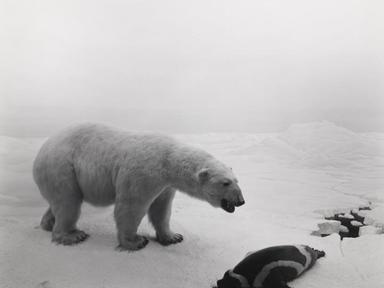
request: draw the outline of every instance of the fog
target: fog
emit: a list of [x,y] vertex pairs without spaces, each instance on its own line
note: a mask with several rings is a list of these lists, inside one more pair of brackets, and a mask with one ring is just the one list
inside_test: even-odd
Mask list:
[[104,1],[97,0],[72,1],[10,1],[0,0],[0,133],[18,136],[42,136],[70,123],[86,121],[105,122],[135,130],[156,130],[174,133],[217,132],[261,132],[282,130],[292,123],[327,120],[356,131],[384,131],[384,21],[382,16],[384,1],[335,1],[281,0],[259,1],[175,1]]

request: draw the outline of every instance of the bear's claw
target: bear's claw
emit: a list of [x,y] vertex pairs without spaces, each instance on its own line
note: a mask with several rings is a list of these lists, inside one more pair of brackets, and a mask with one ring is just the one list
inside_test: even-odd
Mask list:
[[89,236],[89,234],[88,234],[83,231],[79,230],[76,230],[70,233],[62,234],[56,235],[58,234],[53,234],[52,238],[52,242],[54,242],[58,244],[67,245],[72,245],[85,241]]
[[123,241],[125,242],[123,246],[121,243],[116,247],[116,250],[121,251],[136,251],[141,249],[145,247],[149,242],[149,241],[146,237],[137,235],[136,234],[135,241]]
[[175,244],[183,241],[183,236],[181,234],[175,233],[176,234],[169,235],[165,237],[159,237],[157,234],[157,241],[161,244],[165,246],[172,245],[170,244]]

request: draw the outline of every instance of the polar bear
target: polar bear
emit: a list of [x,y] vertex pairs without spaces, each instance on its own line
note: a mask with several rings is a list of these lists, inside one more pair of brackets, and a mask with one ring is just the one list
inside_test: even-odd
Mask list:
[[77,229],[76,224],[80,214],[80,208],[83,201],[99,207],[115,204],[114,213],[118,236],[119,247],[123,250],[137,250],[145,247],[149,240],[137,233],[137,229],[143,217],[147,214],[156,232],[156,240],[164,245],[182,242],[183,236],[170,230],[171,208],[176,189],[191,196],[206,201],[216,208],[220,206],[226,211],[232,213],[236,207],[244,204],[244,200],[236,178],[231,169],[203,150],[186,145],[166,135],[151,133],[126,132],[99,124],[82,124],[68,128],[47,140],[43,145],[37,155],[33,167],[34,179],[43,197],[48,201],[49,207],[41,221],[41,226],[44,230],[52,231],[52,241],[60,244],[71,245],[85,240],[89,236],[84,232]]

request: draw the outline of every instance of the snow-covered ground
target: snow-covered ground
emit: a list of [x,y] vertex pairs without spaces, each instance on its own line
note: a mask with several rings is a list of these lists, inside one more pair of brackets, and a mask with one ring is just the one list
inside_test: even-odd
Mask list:
[[[183,234],[186,239],[181,244],[163,247],[152,240],[145,249],[132,253],[115,251],[116,239],[111,208],[95,208],[85,205],[79,226],[92,236],[85,242],[73,247],[58,246],[50,242],[50,234],[37,227],[47,205],[40,196],[31,176],[31,165],[36,152],[44,139],[25,139],[0,136],[0,287],[86,288],[155,287],[210,287],[228,269],[234,266],[247,252],[278,244],[307,244],[326,251],[327,256],[318,261],[313,269],[290,285],[294,288],[309,288],[384,287],[384,234],[373,234],[383,232],[384,218],[384,135],[377,133],[355,133],[327,122],[294,125],[282,133],[272,134],[224,134],[180,135],[176,137],[207,150],[232,167],[237,175],[247,204],[230,214],[179,193],[174,203],[172,223],[174,230]],[[346,238],[341,242],[337,234],[322,238],[311,235],[319,223],[325,223],[324,215],[370,205],[373,209],[364,212],[371,228],[358,238]],[[142,234],[154,238],[154,231],[145,218],[140,228]]]

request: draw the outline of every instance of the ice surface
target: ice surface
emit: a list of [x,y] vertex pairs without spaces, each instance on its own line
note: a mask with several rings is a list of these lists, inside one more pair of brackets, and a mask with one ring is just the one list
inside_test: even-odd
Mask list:
[[339,233],[341,229],[342,224],[338,221],[326,221],[328,222],[320,223],[318,225],[319,229],[318,233],[314,234],[315,235],[328,234]]
[[[40,218],[47,206],[39,194],[32,180],[31,170],[33,158],[44,139],[18,139],[0,136],[0,287],[104,288],[137,287],[210,287],[228,269],[234,266],[247,252],[273,245],[303,243],[325,251],[327,256],[319,260],[313,269],[291,284],[295,288],[307,288],[384,287],[384,234],[375,234],[382,232],[384,220],[384,170],[383,151],[384,135],[377,133],[358,134],[327,122],[294,125],[282,133],[268,134],[227,134],[177,135],[180,139],[204,148],[232,167],[237,175],[247,203],[232,214],[213,208],[207,204],[178,193],[174,203],[172,222],[173,229],[183,234],[186,240],[180,244],[164,247],[151,240],[147,247],[139,252],[129,253],[115,251],[116,239],[112,208],[95,208],[85,205],[79,226],[91,235],[90,239],[79,245],[71,247],[57,246],[51,243],[49,233],[38,228]],[[321,223],[325,222],[324,216],[342,212],[348,213],[353,209],[370,205],[372,210],[359,211],[373,226],[364,227],[360,238],[340,240],[338,234],[323,238],[311,236],[311,232]],[[154,232],[146,218],[140,228],[140,232],[153,239]]]
[[346,213],[344,214],[339,216],[340,218],[353,219],[355,218],[351,215],[352,214]]
[[359,233],[360,237],[361,235],[372,234],[380,234],[384,233],[383,229],[379,227],[371,226],[364,226],[360,228]]
[[351,221],[351,225],[354,226],[360,226],[364,225],[360,222],[353,220],[355,221]]

